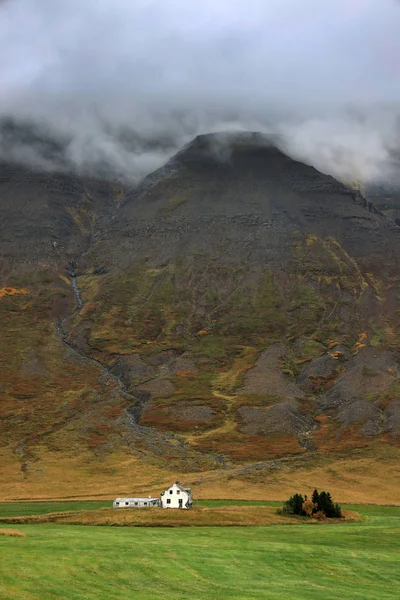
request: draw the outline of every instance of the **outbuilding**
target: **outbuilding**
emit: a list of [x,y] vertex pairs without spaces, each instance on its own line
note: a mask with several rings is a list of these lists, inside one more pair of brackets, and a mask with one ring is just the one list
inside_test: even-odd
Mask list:
[[145,507],[149,508],[151,507],[160,506],[160,498],[147,497],[149,498],[118,498],[114,500],[113,505],[114,508],[119,508],[140,507]]

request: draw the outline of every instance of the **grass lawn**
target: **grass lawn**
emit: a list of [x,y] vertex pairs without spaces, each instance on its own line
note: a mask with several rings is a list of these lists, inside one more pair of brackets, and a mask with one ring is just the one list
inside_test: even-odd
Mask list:
[[103,508],[112,506],[112,501],[39,501],[35,502],[0,502],[0,517],[9,517],[31,515],[39,515],[57,512],[71,511],[88,510]]
[[298,525],[242,528],[234,527],[169,529],[165,528],[124,528],[42,524],[17,526],[27,537],[0,537],[0,599],[5,600],[155,600],[167,598],[220,600],[229,599],[242,600],[263,598],[278,600],[385,600],[398,598],[400,586],[400,507],[353,506],[367,519],[363,523],[323,524],[312,526]]

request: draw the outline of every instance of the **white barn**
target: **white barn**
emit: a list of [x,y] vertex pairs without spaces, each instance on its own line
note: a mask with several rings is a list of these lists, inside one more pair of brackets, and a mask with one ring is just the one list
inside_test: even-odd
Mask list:
[[113,505],[114,508],[119,508],[140,507],[147,507],[147,508],[151,507],[160,506],[160,498],[147,497],[149,498],[118,498],[114,500]]
[[187,509],[191,508],[193,503],[191,490],[190,488],[186,488],[180,485],[179,482],[177,482],[163,492],[161,494],[161,507],[164,508]]

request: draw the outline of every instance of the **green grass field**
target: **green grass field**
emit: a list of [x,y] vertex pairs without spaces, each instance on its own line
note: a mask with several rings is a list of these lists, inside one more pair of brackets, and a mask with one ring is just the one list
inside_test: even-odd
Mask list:
[[110,507],[113,503],[110,501],[47,501],[43,502],[0,502],[0,517],[7,517],[31,515],[37,515],[48,514],[56,512],[88,510]]
[[8,600],[155,600],[167,598],[220,600],[229,599],[242,600],[263,598],[278,600],[393,600],[399,598],[400,580],[400,507],[351,506],[365,517],[364,523],[318,524],[314,526],[284,525],[266,527],[194,528],[124,528],[59,525],[18,525],[18,529],[26,534],[26,538],[0,537],[0,599]]

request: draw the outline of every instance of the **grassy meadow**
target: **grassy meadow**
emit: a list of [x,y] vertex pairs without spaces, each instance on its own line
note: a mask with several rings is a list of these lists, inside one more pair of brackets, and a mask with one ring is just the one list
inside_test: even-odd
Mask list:
[[74,512],[78,511],[99,509],[109,507],[112,505],[112,501],[79,501],[62,501],[6,502],[0,502],[0,519],[3,517],[15,517],[35,515],[44,515],[57,512]]
[[156,600],[166,597],[206,600],[219,599],[244,600],[261,598],[279,600],[390,600],[398,598],[400,582],[400,507],[346,506],[361,513],[364,522],[329,524],[322,523],[306,527],[302,524],[276,525],[265,527],[210,527],[162,528],[100,527],[50,524],[30,525],[20,524],[16,529],[26,536],[0,536],[0,599],[5,600]]

